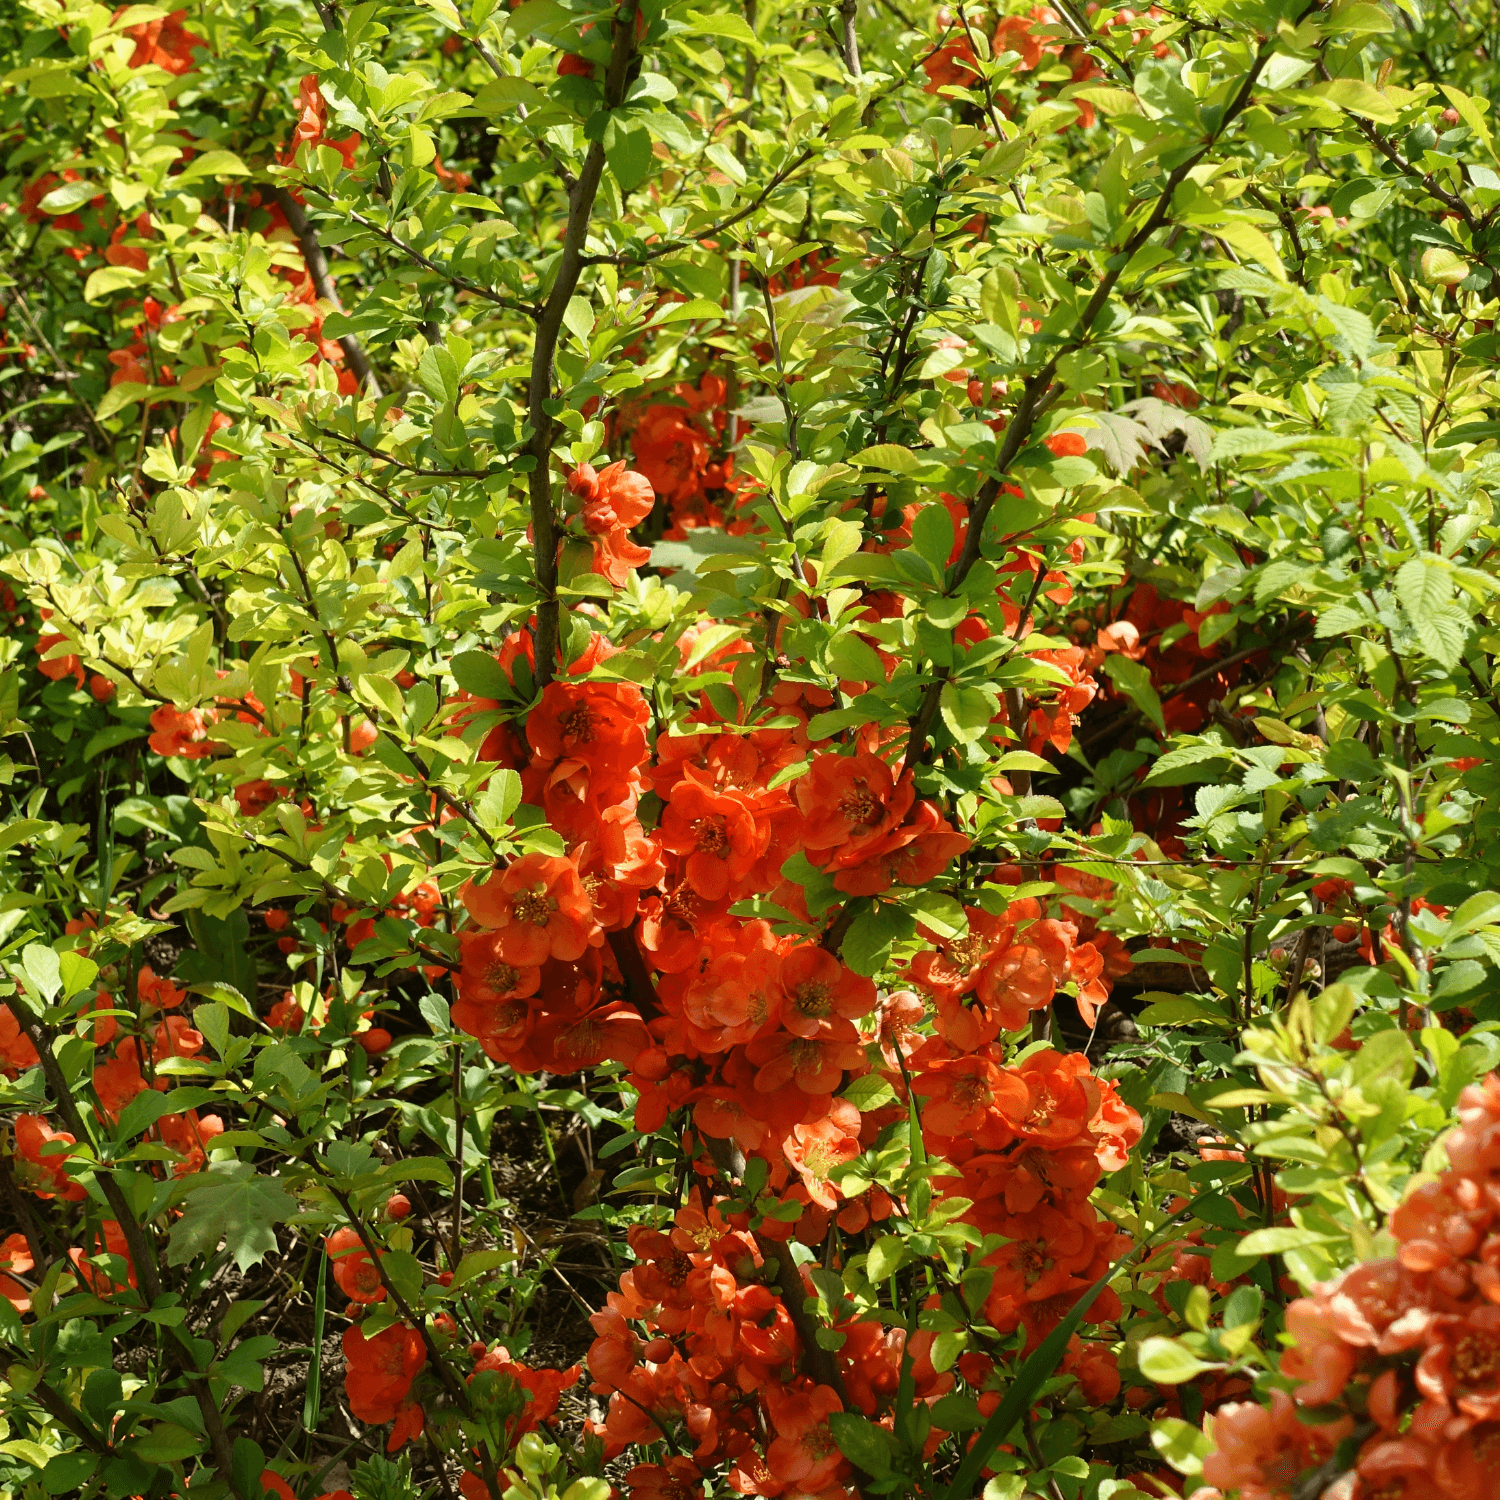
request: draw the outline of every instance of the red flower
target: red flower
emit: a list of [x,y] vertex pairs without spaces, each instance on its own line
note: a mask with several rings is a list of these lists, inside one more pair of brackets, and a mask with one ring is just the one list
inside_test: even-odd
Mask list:
[[664,849],[683,858],[684,877],[697,893],[706,900],[737,899],[747,894],[759,860],[769,846],[772,831],[768,821],[758,816],[748,797],[735,789],[716,791],[687,775],[671,791],[659,832]]
[[150,721],[153,731],[148,740],[149,747],[158,754],[192,759],[206,757],[212,753],[212,747],[207,741],[207,727],[215,722],[217,715],[213,709],[180,710],[169,704],[163,704],[152,713]]
[[622,528],[627,530],[645,520],[653,508],[655,496],[651,483],[645,475],[627,469],[624,461],[618,461],[597,472],[585,462],[567,478],[568,489],[583,501],[582,517],[587,531],[598,536]]
[[852,841],[867,840],[895,826],[915,800],[909,777],[903,776],[899,784],[887,763],[873,755],[862,752],[849,756],[826,752],[813,757],[810,771],[794,784],[793,796],[805,819],[803,842],[810,851],[833,849]]
[[496,931],[463,932],[459,936],[462,964],[459,977],[460,1000],[483,1005],[495,1005],[507,1000],[535,995],[540,982],[540,968],[534,965],[517,968],[506,961],[501,954],[501,934]]
[[778,1391],[774,1386],[765,1392],[776,1436],[767,1449],[766,1462],[776,1479],[804,1494],[813,1494],[830,1484],[846,1464],[827,1419],[831,1413],[843,1410],[843,1403],[831,1387],[815,1385],[804,1376],[794,1385]]
[[349,1226],[342,1226],[326,1239],[326,1250],[332,1265],[335,1282],[351,1301],[362,1304],[373,1304],[384,1300],[387,1294],[378,1270],[357,1231]]
[[830,1018],[853,1019],[867,1014],[876,1007],[876,994],[874,982],[849,970],[823,948],[802,944],[783,957],[780,966],[780,984],[786,998],[782,1013],[782,1024],[795,1035],[805,1037],[846,1034],[841,1030],[829,1031]]
[[68,1201],[82,1201],[86,1196],[84,1188],[65,1173],[64,1164],[71,1152],[44,1149],[57,1144],[72,1148],[77,1139],[69,1133],[53,1131],[42,1116],[22,1113],[16,1117],[14,1129],[17,1158],[26,1165],[19,1174],[22,1184],[40,1198],[59,1196]]
[[709,457],[708,441],[680,408],[658,404],[648,408],[633,434],[633,446],[638,467],[658,495],[669,501],[691,499],[700,488]]
[[18,1019],[7,1005],[0,1004],[0,1063],[8,1074],[13,1075],[38,1065],[39,1057],[33,1044],[21,1029]]
[[[422,1431],[422,1409],[407,1401],[413,1381],[428,1359],[423,1341],[416,1331],[399,1322],[368,1339],[359,1325],[351,1325],[343,1334],[342,1345],[347,1364],[345,1383],[350,1410],[360,1421],[376,1424],[398,1422],[401,1441]],[[400,1446],[393,1432],[391,1447]]]
[[935,1059],[912,1082],[913,1091],[924,1101],[923,1126],[940,1136],[967,1136],[992,1149],[1005,1145],[1018,1133],[1019,1123],[1029,1111],[1032,1096],[1024,1081],[1013,1071],[999,1067],[991,1059],[976,1053],[944,1060]]
[[0,1297],[9,1301],[17,1313],[25,1315],[31,1311],[31,1292],[10,1273],[24,1274],[33,1268],[34,1260],[27,1241],[22,1234],[12,1233],[0,1243]]
[[630,796],[637,780],[637,771],[647,754],[645,730],[651,712],[639,689],[632,684],[592,682],[578,684],[552,682],[528,718],[526,734],[534,755],[533,767],[547,770],[549,783],[581,771],[583,781],[582,796],[598,807],[616,804]]
[[842,1035],[830,1033],[820,1037],[802,1037],[782,1031],[750,1043],[746,1049],[746,1058],[758,1068],[753,1080],[755,1089],[763,1093],[774,1093],[790,1082],[804,1093],[813,1095],[830,1094],[840,1085],[845,1070],[858,1069],[864,1060],[863,1050],[855,1039],[846,1040]]
[[121,1113],[132,1100],[148,1087],[135,1056],[122,1050],[121,1054],[94,1068],[93,1073],[93,1085],[105,1116],[112,1122],[118,1122]]
[[1231,1403],[1220,1407],[1212,1418],[1211,1437],[1217,1447],[1204,1461],[1203,1481],[1226,1490],[1241,1489],[1247,1497],[1287,1496],[1301,1472],[1331,1452],[1352,1426],[1348,1419],[1317,1427],[1302,1424],[1290,1396],[1279,1390],[1273,1392],[1270,1410],[1253,1402]]
[[151,966],[143,964],[137,974],[137,996],[144,1008],[173,1009],[181,1005],[187,997],[186,991],[176,988],[170,980],[157,976]]
[[[186,31],[183,25],[187,10],[179,9],[164,17],[127,28],[123,34],[134,39],[136,46],[127,64],[131,69],[151,65],[158,66],[179,77],[194,67],[192,53],[195,48],[208,49],[208,43],[202,38]],[[122,7],[114,13],[117,21],[128,7]]]
[[294,165],[299,149],[304,145],[315,148],[320,144],[329,144],[344,157],[345,166],[352,170],[354,154],[362,140],[356,132],[342,141],[324,141],[327,119],[327,106],[320,89],[317,74],[303,76],[299,84],[298,99],[298,118],[286,151],[282,158],[282,165]]
[[[123,1231],[116,1220],[103,1220],[99,1232],[86,1232],[84,1246],[71,1248],[68,1252],[78,1278],[97,1296],[106,1297],[137,1285],[135,1270],[129,1254]],[[127,1284],[118,1283],[106,1272],[92,1263],[93,1258],[104,1255],[117,1257],[125,1262]]]
[[568,962],[579,960],[590,946],[601,946],[605,937],[593,913],[592,904],[575,865],[567,858],[536,853],[523,856],[482,885],[465,884],[460,896],[474,921],[495,933],[495,949],[506,963],[520,969],[535,967],[554,957]]

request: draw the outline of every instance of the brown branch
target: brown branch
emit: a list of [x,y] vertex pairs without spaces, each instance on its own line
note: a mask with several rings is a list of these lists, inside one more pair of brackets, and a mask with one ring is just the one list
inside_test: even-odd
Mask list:
[[[1002,488],[1002,480],[1042,416],[1064,390],[1052,380],[1063,355],[1087,345],[1089,335],[1134,255],[1169,218],[1174,193],[1192,170],[1210,153],[1232,121],[1249,105],[1257,79],[1279,45],[1279,36],[1271,35],[1257,51],[1254,62],[1218,122],[1201,147],[1169,173],[1148,217],[1110,260],[1110,266],[1080,314],[1071,337],[1026,382],[1005,434],[992,476],[980,487],[971,505],[963,548],[946,581],[943,597],[952,597],[979,558],[985,524]],[[939,705],[943,679],[936,679],[925,689],[911,724],[903,764],[913,767],[925,752],[926,740]],[[823,938],[825,948],[836,932],[840,943],[850,921],[848,902]],[[1299,22],[1327,5],[1328,0],[1312,0],[1298,18]]]
[[[479,283],[471,281],[434,261],[392,232],[362,214],[347,208],[337,208],[334,212],[380,237],[424,268],[446,280],[458,290],[465,291],[489,301],[500,307],[535,318],[538,311],[533,307],[497,292]],[[332,205],[337,201],[312,184],[304,184],[305,190],[311,191]]]
[[[558,560],[558,527],[552,492],[551,449],[558,422],[547,409],[554,399],[554,359],[566,310],[578,284],[584,264],[583,253],[593,207],[605,164],[605,151],[602,136],[591,144],[571,196],[567,224],[554,282],[539,318],[528,387],[528,418],[532,433],[527,449],[534,461],[528,484],[538,602],[535,647],[535,680],[538,690],[545,689],[555,675],[559,639]],[[624,100],[629,66],[634,56],[638,0],[624,0],[613,18],[611,55],[605,79],[603,109],[616,110]]]
[[[51,1029],[32,1009],[19,984],[10,1002],[20,1025],[34,1047],[60,1116],[78,1143],[93,1139],[79,1112],[66,1077],[51,1047]],[[153,1250],[120,1187],[101,1160],[94,1176],[119,1226],[148,1307],[158,1301],[163,1291]],[[246,1499],[233,1478],[232,1449],[224,1423],[207,1381],[188,1368],[182,1354],[187,1353],[184,1336],[177,1327],[169,1327],[170,1334],[184,1347],[178,1358],[186,1386],[197,1402],[217,1464],[231,1492],[241,1500]]]
[[[317,236],[300,203],[286,188],[278,187],[273,190],[276,200],[299,243],[304,260],[319,298],[331,304],[336,312],[342,313],[343,309],[329,269],[327,260]],[[362,387],[378,400],[381,393],[369,360],[357,338],[352,334],[345,334],[337,340]]]
[[[1347,116],[1364,137],[1403,174],[1417,179],[1429,195],[1460,216],[1472,231],[1477,227],[1472,211],[1462,198],[1449,192],[1438,185],[1433,174],[1423,172],[1408,161],[1382,136],[1372,123],[1358,115],[1351,113]],[[1317,69],[1324,80],[1330,82],[1336,80],[1320,59]]]

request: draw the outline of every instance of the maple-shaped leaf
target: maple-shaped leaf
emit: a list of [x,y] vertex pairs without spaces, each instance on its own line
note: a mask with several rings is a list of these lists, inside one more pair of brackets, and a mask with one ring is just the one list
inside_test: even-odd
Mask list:
[[1089,449],[1098,452],[1117,475],[1127,475],[1143,461],[1147,446],[1157,446],[1157,437],[1147,426],[1127,415],[1116,412],[1096,411],[1089,414],[1093,425],[1079,431]]
[[290,1219],[300,1208],[296,1200],[288,1194],[277,1179],[259,1175],[251,1164],[235,1162],[187,1177],[182,1183],[187,1195],[182,1215],[169,1233],[169,1264],[180,1266],[199,1254],[212,1254],[222,1241],[243,1273],[277,1248],[272,1225]]
[[1210,464],[1214,430],[1205,422],[1179,407],[1155,397],[1146,397],[1125,404],[1121,410],[1148,431],[1157,444],[1161,445],[1171,433],[1181,434],[1183,448],[1203,468]]

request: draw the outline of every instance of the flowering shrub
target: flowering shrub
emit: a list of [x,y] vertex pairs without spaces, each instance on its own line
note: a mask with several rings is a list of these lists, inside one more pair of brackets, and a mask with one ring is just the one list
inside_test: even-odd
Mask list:
[[1494,1495],[1500,1458],[1500,869],[1497,864],[1495,225],[1500,179],[1488,111],[1490,6],[1418,12],[1319,0],[939,8],[565,1],[161,8],[33,0],[2,19],[4,461],[0,461],[0,1343],[0,1489],[9,1494],[319,1500],[801,1500],[1385,1499]]

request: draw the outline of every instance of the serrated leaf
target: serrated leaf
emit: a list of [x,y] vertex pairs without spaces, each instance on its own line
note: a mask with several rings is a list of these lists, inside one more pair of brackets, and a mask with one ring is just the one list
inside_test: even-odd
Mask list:
[[170,1265],[179,1266],[200,1255],[212,1254],[222,1242],[243,1273],[277,1248],[273,1226],[291,1219],[300,1206],[275,1179],[259,1175],[252,1164],[232,1162],[184,1180],[189,1191],[181,1217],[170,1231],[168,1257]]

